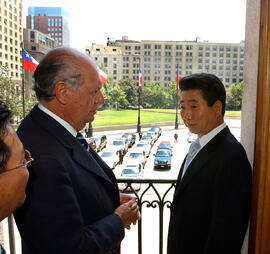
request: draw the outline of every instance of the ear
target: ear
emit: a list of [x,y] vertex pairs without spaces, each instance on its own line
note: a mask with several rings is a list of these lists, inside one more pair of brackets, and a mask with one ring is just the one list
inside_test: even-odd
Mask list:
[[222,116],[222,102],[218,100],[218,101],[215,102],[213,106],[216,114],[216,117],[218,117]]
[[68,90],[70,90],[66,83],[62,81],[58,81],[60,82],[56,82],[54,88],[55,96],[56,98],[60,103],[64,105],[67,104],[69,96],[70,91]]

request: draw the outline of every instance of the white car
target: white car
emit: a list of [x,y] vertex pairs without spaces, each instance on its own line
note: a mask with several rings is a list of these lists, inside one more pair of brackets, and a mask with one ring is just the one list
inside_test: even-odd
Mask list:
[[152,137],[150,136],[148,136],[144,135],[141,139],[140,141],[142,142],[146,142],[152,146],[153,146],[154,142]]
[[151,148],[151,145],[145,142],[141,142],[137,144],[136,144],[134,148],[137,149],[141,149],[145,152],[145,156],[148,157],[149,157],[151,150],[152,146]]
[[141,149],[132,149],[132,150],[128,152],[128,153],[125,157],[124,164],[141,164],[141,165],[143,169],[146,163],[146,159],[145,152]]
[[126,139],[122,138],[118,138],[116,139],[115,139],[111,142],[110,147],[112,150],[116,150],[118,151],[122,149],[124,150],[124,153],[126,153],[128,149],[128,143]]
[[[138,170],[140,169],[134,165],[133,165],[134,167],[129,166],[125,166],[122,171],[121,174],[120,179],[123,178],[138,178],[142,177],[142,171]],[[119,183],[118,186],[120,191],[125,192],[134,191],[132,190],[136,191],[140,190],[141,186],[141,184],[139,183],[132,183],[129,187],[127,183]]]
[[152,138],[155,143],[158,138],[158,136],[155,132],[149,131],[146,133],[146,137],[147,136],[153,137]]
[[188,134],[187,141],[190,143],[194,142],[197,138],[197,134],[196,134],[189,132]]
[[100,156],[108,166],[112,169],[114,169],[119,162],[119,156],[118,151],[114,150],[103,150]]

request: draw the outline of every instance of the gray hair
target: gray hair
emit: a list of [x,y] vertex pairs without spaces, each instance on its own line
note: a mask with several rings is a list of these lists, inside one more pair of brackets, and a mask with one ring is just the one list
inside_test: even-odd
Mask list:
[[55,95],[54,92],[54,87],[57,82],[62,81],[66,83],[70,87],[75,90],[84,82],[80,67],[80,62],[82,54],[70,48],[56,48],[58,49],[51,50],[43,59],[38,66],[34,74],[35,81],[34,90],[39,101],[41,99],[49,101],[53,99]]

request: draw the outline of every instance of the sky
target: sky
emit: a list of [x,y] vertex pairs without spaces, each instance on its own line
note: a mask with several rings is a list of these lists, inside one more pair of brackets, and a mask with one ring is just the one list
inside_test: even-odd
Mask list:
[[23,19],[25,24],[25,18],[29,6],[43,6],[64,7],[69,13],[70,39],[70,46],[80,49],[84,49],[86,45],[99,44],[106,44],[108,37],[117,39],[121,39],[123,35],[127,35],[130,40],[136,40],[140,41],[145,40],[180,41],[186,40],[192,41],[199,37],[200,41],[219,42],[238,43],[245,39],[245,28],[246,0],[168,0],[164,1],[152,0],[91,0],[23,0]]

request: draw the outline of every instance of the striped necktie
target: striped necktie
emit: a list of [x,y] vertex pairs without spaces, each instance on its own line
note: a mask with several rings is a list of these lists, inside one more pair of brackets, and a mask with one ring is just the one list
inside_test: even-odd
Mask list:
[[182,179],[189,165],[196,155],[198,150],[201,148],[198,137],[191,145],[189,149],[189,150],[185,163],[183,171],[181,178]]
[[76,138],[87,151],[88,153],[90,149],[88,144],[86,140],[80,132],[78,132]]

